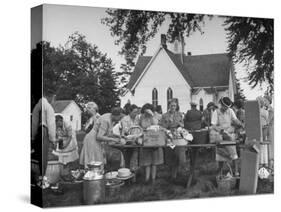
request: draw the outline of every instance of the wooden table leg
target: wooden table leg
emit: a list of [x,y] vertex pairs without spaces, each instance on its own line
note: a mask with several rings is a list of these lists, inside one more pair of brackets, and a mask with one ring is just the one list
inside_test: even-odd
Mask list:
[[194,176],[194,174],[196,162],[198,150],[197,148],[194,148],[190,150],[190,174],[188,178],[187,185],[186,187],[189,188],[191,186],[192,180]]

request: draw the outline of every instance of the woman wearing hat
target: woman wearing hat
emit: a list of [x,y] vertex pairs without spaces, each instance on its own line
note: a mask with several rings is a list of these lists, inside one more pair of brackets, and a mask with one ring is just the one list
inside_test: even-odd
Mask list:
[[[238,120],[234,112],[231,108],[232,104],[232,101],[227,97],[222,97],[219,102],[220,104],[220,108],[215,111],[212,116],[211,125],[212,123],[212,128],[215,132],[219,133],[224,141],[233,141],[235,138],[234,129],[235,131],[234,126],[241,127],[242,127],[242,123]],[[226,146],[217,148],[216,151],[216,159],[219,163],[219,173],[222,174],[222,170],[224,162],[233,161],[234,163],[235,171],[235,175],[239,177],[238,164],[238,157],[235,145],[229,145],[231,146]]]
[[72,163],[79,159],[78,149],[75,131],[72,128],[71,124],[65,121],[62,115],[56,115],[56,136],[59,143],[58,149],[57,150],[58,158],[60,163],[63,164],[62,176],[61,176],[64,180],[68,180],[70,178],[68,178],[70,170]]

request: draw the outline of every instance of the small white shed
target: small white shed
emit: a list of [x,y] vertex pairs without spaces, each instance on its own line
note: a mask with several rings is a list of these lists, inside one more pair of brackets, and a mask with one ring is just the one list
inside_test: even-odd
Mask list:
[[60,114],[63,116],[64,120],[70,123],[71,123],[72,127],[73,130],[77,131],[81,130],[81,116],[82,112],[78,105],[72,100],[57,100],[59,101],[55,101],[55,102],[53,105],[54,110],[56,114]]

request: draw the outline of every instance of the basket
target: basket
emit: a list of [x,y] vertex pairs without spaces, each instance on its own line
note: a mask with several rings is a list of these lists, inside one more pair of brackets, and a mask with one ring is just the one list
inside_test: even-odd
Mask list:
[[129,132],[128,130],[129,135],[135,135],[136,137],[140,137],[143,133],[143,129],[141,127],[137,126],[132,126],[129,130]]
[[226,192],[230,192],[235,187],[236,183],[236,179],[237,178],[233,177],[233,172],[231,167],[228,162],[227,164],[226,162],[227,166],[228,167],[232,177],[230,178],[221,178],[221,176],[216,176],[216,180],[217,184],[219,190]]

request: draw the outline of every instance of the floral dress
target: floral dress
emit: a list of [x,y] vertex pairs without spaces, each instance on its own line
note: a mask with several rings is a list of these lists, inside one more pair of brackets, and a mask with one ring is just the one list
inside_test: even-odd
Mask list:
[[[130,168],[130,170],[135,171],[139,168],[138,165],[138,149],[133,148],[135,149],[133,149],[129,148],[123,151],[126,151],[124,157],[126,154],[126,158],[124,159],[128,160],[128,163],[130,164],[125,164],[126,168]],[[134,126],[138,126],[139,124],[138,118],[133,119],[128,115],[124,117],[120,120],[122,131],[122,135],[127,135],[129,132],[130,128]]]
[[105,144],[102,142],[97,140],[97,135],[99,134],[103,135],[110,136],[114,133],[112,133],[113,124],[111,120],[111,115],[110,113],[106,113],[99,118],[94,125],[93,129],[86,135],[83,142],[83,146],[80,157],[80,164],[85,166],[83,167],[87,167],[88,164],[93,161],[98,161],[103,162],[105,165],[106,163]]
[[64,148],[61,150],[57,149],[59,162],[65,165],[78,159],[79,159],[77,142],[76,138],[76,134],[75,131],[72,130],[71,124],[64,122],[63,125],[62,129],[57,129],[57,136],[61,138],[63,141],[64,144],[66,140],[70,139],[70,141],[68,145]]
[[[165,150],[165,163],[171,166],[175,166],[182,165],[186,162],[186,149],[185,147],[181,147],[177,146],[173,149],[167,148]],[[183,121],[183,117],[182,113],[178,112],[177,111],[173,113],[169,111],[163,115],[159,125],[160,125],[165,128],[172,131],[172,133],[179,127],[183,127],[184,125]]]

